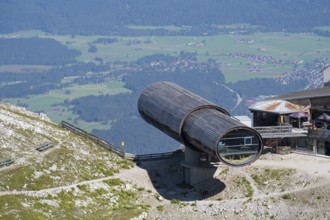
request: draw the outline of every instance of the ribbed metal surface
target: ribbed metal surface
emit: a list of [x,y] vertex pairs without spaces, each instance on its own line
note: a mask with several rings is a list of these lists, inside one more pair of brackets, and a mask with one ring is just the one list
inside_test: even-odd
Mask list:
[[138,102],[138,107],[140,114],[145,120],[172,137],[177,140],[181,142],[183,140],[180,138],[181,128],[181,124],[184,118],[190,114],[193,111],[199,108],[207,107],[208,108],[216,108],[220,112],[229,115],[227,111],[217,106],[213,103],[173,83],[169,82],[159,82],[151,85],[146,88],[141,95]]
[[220,138],[230,130],[230,129],[235,128],[242,127],[246,128],[246,126],[238,121],[232,118],[227,116],[216,110],[212,109],[202,109],[192,112],[186,119],[183,126],[183,133],[184,141],[189,143],[198,149],[202,149],[207,152],[213,156],[215,156],[215,148],[216,148]]
[[219,141],[227,133],[236,129],[241,129],[246,130],[256,136],[260,144],[260,151],[253,161],[258,157],[262,147],[262,142],[261,137],[257,132],[241,123],[237,120],[231,117],[227,111],[203,98],[175,84],[168,82],[158,82],[147,87],[140,96],[138,103],[138,108],[141,115],[146,121],[183,144],[188,147],[199,150],[226,163],[226,161],[222,160],[217,151]]

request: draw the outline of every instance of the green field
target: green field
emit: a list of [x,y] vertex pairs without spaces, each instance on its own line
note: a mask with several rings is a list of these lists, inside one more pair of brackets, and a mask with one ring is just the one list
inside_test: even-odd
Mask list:
[[29,105],[29,109],[33,111],[41,111],[52,108],[52,105],[55,105],[59,103],[63,103],[66,100],[72,100],[79,97],[91,95],[99,95],[116,94],[126,92],[130,91],[124,88],[123,87],[124,83],[119,81],[111,81],[104,84],[97,84],[79,85],[75,84],[72,86],[62,89],[56,90],[52,90],[46,94],[36,95],[31,95],[26,98],[22,99],[16,99]]
[[[69,101],[83,96],[94,95],[102,95],[123,93],[130,92],[129,90],[123,87],[124,83],[120,81],[111,80],[103,84],[96,84],[80,85],[74,84],[71,86],[63,89],[53,90],[45,94],[34,95],[30,95],[25,98],[6,99],[3,101],[9,102],[15,104],[23,103],[29,105],[28,110],[35,112],[44,112],[53,122],[58,123],[63,120],[71,122],[78,118],[78,115],[73,114],[69,107],[64,104],[65,100]],[[90,131],[94,128],[109,128],[112,126],[109,124],[105,124],[103,125],[95,123],[89,123],[79,120],[78,125]],[[65,81],[72,80],[72,77],[68,78],[65,78]]]
[[[111,61],[133,61],[144,56],[159,53],[172,55],[176,55],[181,51],[193,52],[197,54],[198,60],[203,61],[210,59],[214,59],[222,65],[222,70],[228,82],[257,77],[271,77],[280,75],[285,72],[291,71],[295,68],[303,67],[304,63],[312,61],[316,59],[330,56],[330,38],[322,37],[306,33],[297,34],[281,33],[259,33],[247,35],[231,34],[212,36],[151,36],[133,37],[111,36],[80,36],[58,35],[52,35],[37,31],[26,31],[10,34],[12,35],[0,35],[0,37],[30,37],[34,36],[50,38],[57,40],[71,48],[79,50],[82,54],[77,59],[84,62],[92,61],[97,57],[102,58],[104,62]],[[238,57],[231,57],[224,55],[228,53],[235,53],[252,54],[264,56],[271,56],[278,60],[293,61],[304,61],[300,65],[284,64],[266,64],[259,61],[254,64],[257,71],[251,70],[247,63],[255,60]],[[96,53],[89,53],[88,50],[90,44],[95,40],[99,38],[112,38],[117,37],[120,41],[110,44],[94,44],[98,50]],[[131,28],[151,28],[153,27],[146,27],[135,26]],[[251,43],[242,42],[242,40],[249,40]],[[178,28],[173,26],[168,28]],[[205,43],[200,46],[201,42]]]

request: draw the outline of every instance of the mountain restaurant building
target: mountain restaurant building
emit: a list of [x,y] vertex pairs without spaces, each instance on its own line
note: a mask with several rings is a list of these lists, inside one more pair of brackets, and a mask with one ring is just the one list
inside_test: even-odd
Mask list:
[[249,108],[253,115],[253,126],[261,135],[265,141],[264,145],[275,148],[277,152],[284,147],[289,147],[293,151],[298,151],[311,154],[327,156],[330,156],[330,67],[328,67],[323,70],[324,76],[324,87],[316,89],[296,92],[261,101],[256,103]]

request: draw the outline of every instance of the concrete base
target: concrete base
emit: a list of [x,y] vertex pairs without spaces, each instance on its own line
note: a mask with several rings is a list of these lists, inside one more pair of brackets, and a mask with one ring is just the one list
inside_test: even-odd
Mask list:
[[217,163],[213,163],[209,161],[201,161],[200,158],[202,153],[186,148],[185,153],[185,161],[181,162],[181,166],[183,167],[184,177],[184,181],[189,184],[192,185],[199,183],[205,180],[214,178],[218,173],[218,165]]

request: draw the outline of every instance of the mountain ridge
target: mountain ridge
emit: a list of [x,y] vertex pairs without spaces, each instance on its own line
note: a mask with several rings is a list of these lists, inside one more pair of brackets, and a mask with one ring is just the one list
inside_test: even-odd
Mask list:
[[[178,1],[174,0],[166,1],[152,1],[148,0],[138,1],[126,0],[122,1],[118,0],[112,1],[67,1],[63,0],[51,2],[45,2],[41,0],[28,0],[24,1],[2,1],[0,4],[0,32],[5,33],[14,32],[20,30],[37,29],[52,33],[81,34],[115,34],[121,32],[129,32],[128,25],[157,26],[165,26],[169,25],[182,26],[193,26],[197,29],[206,25],[245,24],[260,25],[266,30],[305,30],[317,26],[326,26],[330,24],[329,16],[330,10],[329,5],[319,0],[308,0],[304,1],[294,0],[289,1],[285,0],[274,1],[252,0],[241,1],[237,0],[232,1],[220,0],[209,0],[201,2],[196,0],[192,1]],[[211,29],[210,25],[207,29]]]

